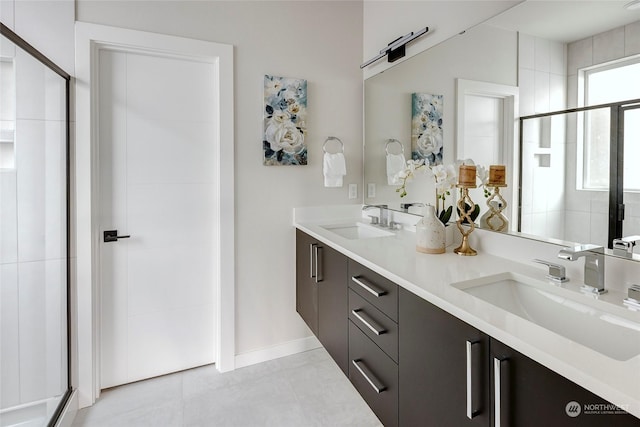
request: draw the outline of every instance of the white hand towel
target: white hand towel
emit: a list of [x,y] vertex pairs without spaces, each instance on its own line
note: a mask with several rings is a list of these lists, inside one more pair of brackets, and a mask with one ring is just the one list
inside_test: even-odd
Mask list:
[[324,183],[325,187],[343,187],[343,176],[346,175],[346,161],[343,153],[324,153],[323,164]]
[[394,154],[388,153],[386,157],[387,176],[388,180],[388,185],[400,185],[401,183],[400,179],[398,179],[396,175],[405,168],[406,161],[404,155],[405,154]]

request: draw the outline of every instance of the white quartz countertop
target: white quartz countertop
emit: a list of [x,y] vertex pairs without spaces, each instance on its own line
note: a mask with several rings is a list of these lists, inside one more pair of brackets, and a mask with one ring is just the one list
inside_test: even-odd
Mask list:
[[[403,229],[396,231],[394,236],[354,240],[343,238],[321,226],[362,219],[349,215],[350,210],[333,212],[329,209],[314,211],[310,208],[304,208],[302,213],[294,213],[294,226],[345,255],[395,282],[400,286],[446,311],[563,376],[640,418],[640,355],[625,361],[615,360],[472,296],[452,286],[453,283],[505,272],[519,273],[541,281],[546,281],[544,269],[481,252],[477,256],[465,257],[453,253],[454,246],[448,246],[446,254],[434,255],[420,253],[415,250],[415,233]],[[581,283],[570,283],[565,287],[577,290]],[[640,323],[640,312],[635,312],[638,316]]]

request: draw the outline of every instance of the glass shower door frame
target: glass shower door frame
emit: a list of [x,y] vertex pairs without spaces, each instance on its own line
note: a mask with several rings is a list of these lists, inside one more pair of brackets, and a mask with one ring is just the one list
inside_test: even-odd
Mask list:
[[71,291],[70,274],[71,269],[70,262],[70,150],[70,92],[71,76],[61,68],[6,26],[0,22],[0,34],[44,65],[59,76],[65,81],[65,104],[64,108],[65,120],[65,193],[66,201],[65,199],[66,257],[66,305],[65,309],[66,317],[66,343],[67,365],[67,387],[56,409],[46,425],[53,427],[63,412],[72,392],[71,373],[71,308],[70,299]]

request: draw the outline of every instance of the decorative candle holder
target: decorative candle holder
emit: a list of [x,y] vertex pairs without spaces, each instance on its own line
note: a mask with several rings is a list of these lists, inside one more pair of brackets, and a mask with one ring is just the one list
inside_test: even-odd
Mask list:
[[[473,256],[477,255],[477,251],[472,248],[471,247],[468,241],[468,237],[475,230],[475,225],[471,217],[475,205],[469,195],[469,188],[476,188],[476,185],[457,184],[457,187],[461,189],[461,196],[457,203],[458,209],[460,213],[457,222],[457,226],[462,235],[462,243],[458,248],[454,249],[454,253],[464,256]],[[465,230],[462,226],[462,224],[465,220],[465,218],[469,225],[469,229]],[[467,205],[469,206],[469,210],[467,210]]]
[[[493,187],[493,192],[489,198],[487,198],[486,203],[489,209],[490,213],[486,220],[486,222],[489,228],[494,231],[506,231],[508,228],[508,220],[502,212],[506,209],[507,203],[500,193],[500,188],[507,187],[507,185],[488,182],[487,186]],[[494,204],[490,202],[494,200],[499,201],[497,209]]]

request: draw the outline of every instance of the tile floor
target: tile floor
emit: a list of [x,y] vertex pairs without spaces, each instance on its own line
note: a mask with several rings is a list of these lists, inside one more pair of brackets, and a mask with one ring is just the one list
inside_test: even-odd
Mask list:
[[381,426],[379,421],[324,349],[318,349],[243,368],[224,374],[218,373],[212,365],[122,386],[103,391],[99,400],[91,407],[80,410],[72,427],[88,426],[93,427],[115,426],[126,427],[205,426],[209,427],[236,426],[246,427],[261,426],[295,427],[314,426]]

